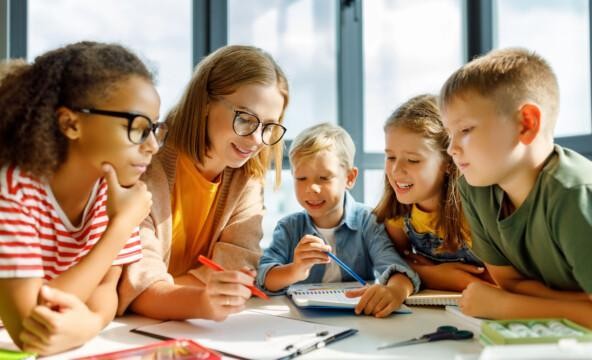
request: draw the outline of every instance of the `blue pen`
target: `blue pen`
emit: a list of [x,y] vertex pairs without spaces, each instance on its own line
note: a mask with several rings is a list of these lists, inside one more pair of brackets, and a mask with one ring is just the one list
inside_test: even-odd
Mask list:
[[328,256],[334,260],[337,264],[354,278],[364,286],[366,285],[366,281],[364,280],[349,267],[342,261],[333,254],[330,252],[325,252]]

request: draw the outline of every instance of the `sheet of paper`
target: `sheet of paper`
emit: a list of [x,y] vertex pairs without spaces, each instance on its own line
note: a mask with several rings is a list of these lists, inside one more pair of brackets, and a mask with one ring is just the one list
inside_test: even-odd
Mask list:
[[133,331],[177,339],[184,338],[194,340],[207,347],[226,354],[251,359],[276,359],[288,357],[296,352],[324,342],[330,343],[334,338],[341,338],[340,334],[348,334],[356,332],[351,329],[274,316],[252,311],[246,311],[229,316],[225,321],[219,322],[198,319],[185,321],[169,321],[158,324],[141,327]]

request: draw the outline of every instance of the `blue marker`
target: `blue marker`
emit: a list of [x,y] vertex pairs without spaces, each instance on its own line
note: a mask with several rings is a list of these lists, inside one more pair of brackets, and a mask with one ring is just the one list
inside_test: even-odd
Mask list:
[[332,259],[344,270],[359,282],[364,286],[366,285],[366,281],[364,280],[349,267],[341,260],[334,255],[330,252],[324,252]]

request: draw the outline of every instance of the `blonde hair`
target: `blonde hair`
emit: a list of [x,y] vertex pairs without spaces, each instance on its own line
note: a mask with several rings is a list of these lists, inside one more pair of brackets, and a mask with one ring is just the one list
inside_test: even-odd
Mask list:
[[[168,142],[178,150],[203,163],[211,144],[210,140],[207,135],[207,102],[219,96],[231,94],[243,85],[255,84],[266,85],[276,85],[284,100],[283,108],[278,123],[282,123],[285,112],[289,99],[289,91],[287,79],[280,67],[269,54],[258,48],[250,46],[231,45],[220,48],[206,57],[198,64],[190,81],[181,99],[168,116],[167,120],[170,128]],[[244,167],[247,173],[252,176],[264,178],[266,170],[270,167],[271,155],[273,153],[276,186],[281,182],[281,168],[283,149],[283,140],[271,146],[266,146],[254,157],[248,160]]]
[[452,74],[446,81],[441,90],[440,101],[443,110],[455,97],[463,95],[470,91],[475,91],[481,96],[495,101],[497,107],[503,114],[511,114],[522,101],[534,101],[541,109],[545,118],[541,128],[552,136],[558,114],[559,106],[559,89],[556,77],[550,65],[540,55],[521,48],[506,48],[508,49],[495,50],[466,64]]
[[[420,135],[425,139],[430,147],[441,154],[447,165],[447,169],[441,189],[439,205],[437,213],[437,227],[443,230],[444,238],[440,251],[456,251],[465,243],[469,243],[471,239],[464,239],[462,230],[466,230],[466,226],[459,194],[456,185],[459,173],[450,156],[446,151],[449,144],[449,138],[442,123],[436,96],[429,94],[424,94],[412,98],[403,104],[392,113],[386,121],[384,127],[385,132],[393,128],[403,128]],[[409,214],[411,210],[411,205],[400,203],[398,200],[385,172],[385,184],[382,197],[373,212],[377,216],[377,221],[381,223],[390,218],[397,218]]]
[[333,151],[337,156],[341,164],[345,169],[349,170],[354,168],[355,146],[351,137],[346,130],[337,125],[329,123],[322,123],[306,129],[296,136],[291,145],[289,152],[289,157],[292,168],[296,162],[309,157],[323,151]]

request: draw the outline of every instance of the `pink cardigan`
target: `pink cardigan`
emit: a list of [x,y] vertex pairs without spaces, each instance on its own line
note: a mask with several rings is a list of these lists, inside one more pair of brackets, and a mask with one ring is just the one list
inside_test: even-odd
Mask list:
[[[143,259],[125,267],[118,288],[119,300],[118,315],[122,315],[134,299],[152,284],[158,281],[173,283],[173,277],[167,271],[171,253],[172,239],[171,193],[175,182],[177,151],[171,147],[164,146],[153,161],[143,178],[153,196],[153,204],[150,215],[141,224],[140,233],[143,249]],[[207,255],[227,269],[238,269],[246,265],[256,270],[261,252],[259,244],[262,237],[262,218],[264,213],[262,180],[248,176],[242,168],[236,169],[227,168],[223,173],[222,184],[215,210],[212,240],[209,245]],[[209,269],[199,265],[196,260],[195,267],[187,271],[205,283]]]

